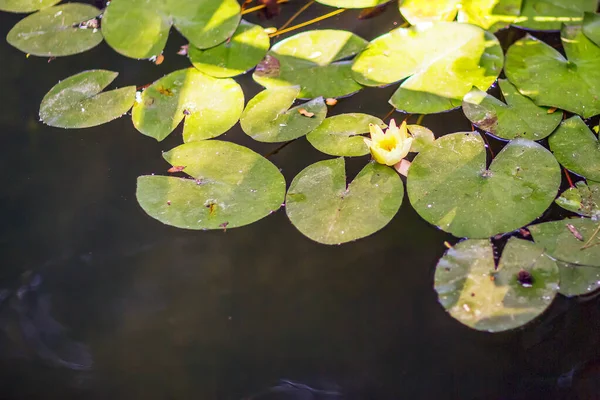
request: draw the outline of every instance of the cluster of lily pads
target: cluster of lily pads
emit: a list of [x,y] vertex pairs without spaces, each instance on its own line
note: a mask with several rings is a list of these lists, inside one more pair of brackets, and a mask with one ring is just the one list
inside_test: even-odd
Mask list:
[[[47,125],[65,128],[82,128],[104,124],[129,112],[136,130],[161,142],[183,122],[183,144],[163,154],[172,171],[187,176],[140,176],[137,183],[137,200],[146,213],[165,224],[188,229],[229,229],[250,224],[278,210],[283,205],[292,224],[304,235],[322,244],[339,244],[363,238],[385,227],[398,212],[404,197],[404,182],[394,168],[408,152],[417,153],[405,174],[409,202],[424,220],[463,240],[449,249],[436,266],[435,288],[444,307],[462,323],[478,330],[497,331],[519,327],[544,312],[558,292],[566,296],[586,295],[600,287],[600,143],[588,120],[600,113],[600,18],[597,0],[457,0],[400,0],[398,9],[407,23],[369,42],[346,30],[307,30],[272,44],[264,28],[241,19],[241,8],[236,0],[112,0],[104,10],[79,2],[56,5],[60,0],[0,0],[0,11],[35,12],[17,23],[6,37],[10,45],[35,56],[58,57],[84,52],[103,41],[128,58],[150,59],[160,58],[172,25],[187,39],[191,68],[175,71],[139,91],[133,86],[103,92],[118,73],[102,70],[83,71],[56,84],[41,101],[40,117]],[[399,85],[389,101],[399,111],[424,115],[459,108],[479,131],[459,132],[438,137],[421,125],[392,126],[384,135],[385,122],[374,116],[357,113],[326,116],[336,100],[360,91],[364,86],[379,87],[395,84]],[[214,139],[239,123],[246,134],[258,142],[287,142],[304,137],[320,152],[336,157],[307,166],[288,185],[276,165],[247,147]],[[529,34],[511,45],[505,54],[493,32],[511,25],[532,30],[560,30],[564,53]],[[253,69],[253,79],[265,89],[246,103],[240,85],[232,78]],[[579,217],[527,226],[541,216],[555,202]],[[388,0],[316,0],[322,4],[342,8],[384,7]],[[375,156],[348,185],[344,158],[371,154]],[[517,231],[534,241],[510,237],[496,267],[491,238]],[[508,142],[488,167],[484,135],[491,135]],[[562,167],[584,178],[558,196]],[[487,92],[497,81],[502,97],[498,99]],[[400,156],[389,163],[387,152]]]

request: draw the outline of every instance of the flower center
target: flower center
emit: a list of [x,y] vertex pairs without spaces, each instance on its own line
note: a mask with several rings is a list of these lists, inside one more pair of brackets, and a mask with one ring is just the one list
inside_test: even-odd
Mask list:
[[379,146],[383,149],[387,151],[391,151],[397,146],[397,142],[394,137],[389,136],[385,135],[384,139],[379,142]]

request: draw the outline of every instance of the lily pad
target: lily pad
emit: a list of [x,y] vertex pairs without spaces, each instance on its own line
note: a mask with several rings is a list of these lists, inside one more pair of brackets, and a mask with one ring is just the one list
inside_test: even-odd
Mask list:
[[46,8],[19,21],[10,31],[7,36],[8,43],[23,52],[38,56],[53,57],[68,56],[86,51],[98,45],[103,40],[102,35],[98,29],[89,29],[78,28],[78,24],[95,18],[100,14],[100,10],[90,5],[75,3],[69,3],[53,7]]
[[345,96],[358,91],[363,87],[351,79],[351,61],[341,61],[351,57],[360,52],[368,44],[365,40],[349,31],[337,30],[312,30],[295,35],[275,44],[271,49],[266,57],[257,67],[253,75],[254,81],[267,88],[286,86],[301,86],[301,91],[299,97],[308,99],[317,97],[332,98]]
[[515,21],[514,25],[533,30],[560,30],[563,23],[576,24],[580,24],[584,16],[584,12],[594,12],[598,6],[598,0],[523,0],[523,3],[519,19]]
[[104,13],[102,21],[102,33],[107,43],[118,52],[128,57],[141,59],[157,56],[162,52],[166,42],[172,25],[194,46],[202,49],[213,47],[223,42],[234,33],[241,19],[240,6],[236,0],[111,0]]
[[346,185],[345,163],[343,157],[315,163],[304,169],[293,179],[286,197],[286,212],[292,223],[301,233],[313,240],[325,244],[340,244],[368,236],[378,231],[387,225],[395,215],[401,205],[404,191],[402,181],[393,169],[376,163],[368,163],[350,184]]
[[507,77],[518,89],[520,93],[530,98],[539,106],[554,107],[578,114],[586,118],[591,117],[600,113],[600,53],[600,48],[583,35],[580,26],[564,26],[561,35],[567,58],[563,57],[560,52],[543,42],[529,35],[516,42],[509,48],[506,58],[505,73]]
[[583,33],[593,42],[598,46],[600,46],[600,15],[593,13],[585,13],[583,24]]
[[398,28],[372,41],[367,48],[356,58],[352,67],[353,77],[360,83],[367,86],[382,86],[404,80],[390,100],[391,104],[398,109],[410,113],[424,114],[441,112],[461,106],[462,98],[474,87],[486,91],[495,81],[501,71],[503,63],[503,54],[499,43],[495,36],[474,25],[445,22],[440,22],[432,24],[423,24],[407,28]]
[[185,142],[197,141],[216,137],[230,129],[238,120],[244,108],[244,96],[241,88],[233,79],[218,79],[204,74],[193,68],[189,68],[173,72],[160,79],[144,90],[138,98],[132,112],[132,120],[137,130],[146,135],[161,141],[169,135],[180,123],[185,116],[183,135]]
[[36,11],[45,8],[52,6],[60,2],[62,0],[0,0],[0,11],[3,11],[17,13],[27,13]]
[[135,97],[135,86],[130,86],[101,93],[117,76],[117,72],[102,70],[90,70],[72,76],[58,83],[43,97],[39,112],[40,118],[46,125],[64,128],[82,128],[91,127],[103,124],[120,117],[132,107]]
[[195,68],[208,75],[220,78],[232,77],[242,74],[256,66],[265,57],[270,45],[270,38],[262,27],[242,20],[240,24],[230,40],[210,49],[202,50],[192,46],[189,47],[189,58]]
[[560,284],[559,293],[565,296],[569,297],[585,295],[593,292],[600,288],[600,267],[591,267],[579,266],[567,263],[557,262],[560,273]]
[[[533,225],[528,227],[536,243],[544,247],[546,252],[556,260],[573,264],[580,266],[587,266],[600,267],[600,235],[598,229],[600,225],[600,221],[596,221],[586,218],[574,218],[549,222]],[[573,232],[573,228],[581,236],[578,239]]]
[[488,240],[464,240],[448,250],[438,263],[436,267],[434,288],[438,294],[440,303],[453,317],[466,326],[480,331],[497,332],[513,329],[526,324],[544,312],[552,302],[558,290],[559,272],[556,263],[544,254],[543,248],[531,242],[515,238],[510,238],[505,248],[497,270],[495,269],[493,249]]
[[567,210],[589,217],[600,217],[600,183],[589,181],[588,184],[580,181],[575,184],[575,186],[564,191],[556,201],[558,205]]
[[317,0],[317,2],[322,4],[334,7],[351,9],[352,8],[363,8],[374,7],[388,2],[391,0]]
[[486,170],[486,150],[481,136],[476,132],[451,134],[441,137],[415,157],[408,172],[407,183],[410,202],[423,219],[458,237],[484,238],[518,229],[539,217],[552,203],[557,193],[561,179],[560,167],[550,152],[537,143],[524,139],[516,139],[507,144]]
[[240,119],[241,126],[244,132],[257,141],[266,142],[282,142],[292,140],[305,135],[317,127],[326,118],[327,108],[322,97],[315,99],[292,108],[290,108],[300,92],[300,87],[277,87],[262,91],[249,101]]
[[430,145],[435,141],[435,136],[433,132],[429,129],[423,126],[415,124],[407,125],[408,131],[413,138],[413,140],[410,151],[418,153]]
[[367,114],[355,113],[350,114],[342,114],[327,118],[314,130],[307,135],[307,140],[318,150],[326,154],[337,156],[361,156],[369,154],[369,149],[365,143],[362,135],[368,133],[370,124],[378,125],[382,128],[388,127],[381,119]]
[[462,2],[461,0],[401,0],[399,3],[399,9],[404,19],[412,25],[429,22],[452,21],[456,18],[458,9]]
[[185,167],[183,171],[195,179],[151,175],[138,177],[136,197],[140,205],[149,215],[165,224],[185,229],[227,229],[247,225],[261,219],[280,208],[284,198],[286,185],[284,178],[276,166],[263,157],[247,148],[232,143],[215,140],[184,144],[162,155],[173,166]]
[[600,181],[600,143],[596,136],[578,116],[575,116],[562,122],[560,126],[556,131],[549,139],[550,148],[559,162],[565,167],[571,171],[592,180]]
[[550,135],[560,123],[562,118],[562,112],[549,113],[548,108],[536,106],[529,98],[522,96],[512,84],[506,80],[499,80],[499,85],[502,91],[506,104],[492,96],[478,89],[474,89],[463,98],[463,112],[472,123],[479,128],[497,137],[510,140],[521,137],[532,140],[540,140]]

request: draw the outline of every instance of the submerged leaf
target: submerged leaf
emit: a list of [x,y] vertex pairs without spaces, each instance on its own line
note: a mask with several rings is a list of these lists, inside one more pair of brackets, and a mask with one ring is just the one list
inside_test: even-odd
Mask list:
[[575,187],[570,188],[564,191],[556,201],[558,205],[567,210],[589,217],[600,217],[600,183],[589,181],[587,185],[585,182],[577,182]]
[[184,144],[162,155],[173,166],[186,165],[184,172],[195,178],[191,179],[152,175],[138,177],[136,197],[142,208],[152,217],[168,225],[189,229],[228,229],[250,224],[261,219],[280,208],[285,194],[285,181],[278,168],[263,157],[247,148],[232,143],[214,140]]
[[350,184],[346,185],[345,163],[343,158],[317,162],[307,167],[296,176],[292,182],[286,197],[286,212],[292,223],[301,233],[313,240],[325,244],[340,244],[368,236],[378,231],[388,224],[395,215],[401,205],[404,191],[402,181],[393,169],[374,163],[368,163]]
[[101,93],[117,76],[117,72],[102,70],[90,70],[72,76],[58,83],[45,95],[40,106],[39,114],[42,121],[51,126],[65,128],[85,128],[100,125],[120,117],[132,107],[135,99],[135,86],[130,86]]
[[90,5],[74,3],[70,3],[48,8],[31,15],[18,22],[10,31],[7,36],[8,43],[26,53],[38,56],[55,57],[66,56],[84,52],[98,45],[102,40],[102,35],[98,29],[86,29],[78,27],[79,24],[94,18],[100,14],[100,10]]
[[553,202],[561,181],[560,167],[550,152],[537,143],[523,139],[512,140],[495,158],[486,170],[486,149],[479,133],[453,133],[440,137],[416,156],[409,170],[407,183],[408,193],[411,203],[422,218],[457,237],[484,238],[518,229],[540,216]]
[[495,332],[510,330],[526,324],[544,312],[552,302],[558,290],[559,272],[556,263],[544,254],[543,248],[531,242],[511,237],[505,247],[497,271],[494,264],[493,248],[488,240],[464,240],[448,250],[438,263],[436,267],[434,288],[438,294],[440,303],[453,317],[463,324],[477,330]]
[[217,79],[204,74],[193,68],[189,68],[173,72],[160,79],[144,90],[133,108],[132,117],[135,128],[143,134],[154,138],[158,141],[162,141],[180,124],[181,120],[185,118],[183,134],[184,141],[188,142],[213,138],[222,134],[232,127],[238,120],[243,110],[244,104],[244,96],[241,88],[233,79]]

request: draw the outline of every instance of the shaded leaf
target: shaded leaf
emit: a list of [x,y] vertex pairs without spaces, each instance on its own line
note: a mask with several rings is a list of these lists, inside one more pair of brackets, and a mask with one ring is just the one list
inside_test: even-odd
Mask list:
[[173,72],[160,79],[144,90],[133,108],[132,117],[135,128],[143,134],[154,138],[158,141],[162,141],[176,128],[185,117],[183,136],[185,142],[209,139],[220,135],[230,129],[238,120],[243,110],[244,104],[244,96],[241,88],[233,79],[217,79],[204,74],[193,68],[189,68]]
[[580,181],[576,183],[576,186],[565,190],[556,201],[557,204],[563,208],[587,217],[600,217],[600,183],[589,181],[588,184]]
[[586,36],[588,38],[598,46],[600,46],[600,15],[591,12],[589,13],[585,13],[583,24],[583,29],[582,27],[583,32]]
[[527,29],[536,30],[560,30],[564,23],[576,24],[581,23],[585,11],[594,12],[598,6],[598,0],[523,0],[523,5],[521,11],[520,18],[513,24]]
[[388,126],[380,119],[367,114],[355,113],[338,115],[325,119],[318,127],[307,135],[307,140],[318,150],[326,154],[337,156],[361,156],[369,154],[369,149],[365,143],[362,135],[369,132],[369,124],[374,124],[384,128]]
[[486,149],[479,133],[453,133],[439,138],[416,156],[409,170],[407,183],[409,198],[414,208],[425,220],[458,237],[485,238],[520,228],[540,216],[553,202],[561,181],[560,167],[550,152],[537,143],[523,139],[516,139],[507,144],[486,170]]
[[545,255],[542,248],[531,242],[511,237],[505,247],[497,270],[495,269],[493,249],[488,240],[466,240],[459,243],[445,253],[436,266],[434,287],[442,305],[453,317],[463,324],[477,330],[495,332],[510,330],[526,324],[544,312],[555,298],[558,289],[559,271],[555,262]]
[[190,179],[162,176],[142,176],[138,178],[136,197],[142,208],[152,217],[168,225],[189,229],[228,229],[249,224],[261,219],[280,208],[285,194],[285,181],[278,168],[263,157],[247,148],[228,142],[212,140],[184,144],[162,155],[172,166],[187,165],[184,171],[195,179]]
[[395,215],[401,205],[404,191],[402,181],[393,169],[376,163],[368,163],[350,184],[346,185],[345,163],[343,157],[318,162],[307,167],[296,176],[292,182],[286,197],[286,212],[292,223],[301,233],[313,240],[325,244],[340,244],[368,236],[378,231],[388,224]]
[[595,291],[600,287],[600,267],[591,267],[579,266],[572,264],[561,262],[557,262],[560,273],[560,284],[559,293],[565,296],[569,297],[585,295]]
[[117,72],[102,70],[90,70],[72,76],[58,83],[45,95],[40,106],[39,116],[42,121],[50,126],[66,128],[85,128],[100,125],[120,117],[132,107],[135,99],[135,86],[130,86],[101,93],[117,76]]
[[509,81],[500,79],[499,82],[506,104],[490,95],[475,88],[463,98],[463,112],[475,126],[498,137],[509,140],[521,137],[532,140],[540,140],[550,135],[560,123],[562,118],[562,113],[549,113],[547,108],[537,106],[528,98],[521,95]]
[[86,51],[98,45],[102,40],[102,36],[99,30],[78,28],[78,24],[96,17],[100,14],[100,10],[90,5],[75,3],[70,3],[52,7],[46,8],[19,21],[10,31],[7,36],[8,43],[26,53],[38,56],[55,57],[72,55]]

